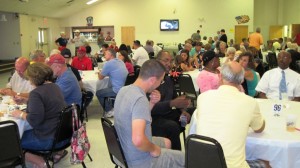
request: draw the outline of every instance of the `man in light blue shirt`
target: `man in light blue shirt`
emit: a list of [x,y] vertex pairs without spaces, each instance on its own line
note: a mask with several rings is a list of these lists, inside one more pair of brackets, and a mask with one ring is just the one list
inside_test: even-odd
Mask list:
[[128,73],[128,71],[123,61],[116,58],[116,52],[112,49],[108,49],[105,53],[105,58],[107,62],[105,63],[103,68],[101,72],[100,72],[98,76],[100,80],[104,79],[107,75],[110,79],[110,83],[111,83],[108,88],[97,90],[96,95],[97,96],[100,103],[103,108],[103,110],[107,112],[106,117],[112,117],[113,113],[112,106],[110,105],[104,107],[104,98],[107,97],[111,97],[116,96],[121,87],[123,87],[125,83]]

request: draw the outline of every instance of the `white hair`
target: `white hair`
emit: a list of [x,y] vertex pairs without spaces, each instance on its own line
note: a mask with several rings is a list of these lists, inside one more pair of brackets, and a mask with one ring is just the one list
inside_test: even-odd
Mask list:
[[239,85],[243,82],[244,78],[244,71],[243,67],[241,71],[237,73],[232,70],[232,68],[229,63],[225,63],[222,67],[221,70],[221,74],[223,79],[231,83],[233,83]]

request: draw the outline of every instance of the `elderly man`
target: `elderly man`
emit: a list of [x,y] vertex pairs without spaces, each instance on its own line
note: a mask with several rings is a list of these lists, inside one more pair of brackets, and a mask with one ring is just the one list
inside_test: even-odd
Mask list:
[[[170,148],[170,142],[168,139],[159,137],[153,137],[151,133],[151,110],[160,99],[160,93],[155,89],[160,85],[164,78],[166,69],[157,61],[152,59],[145,62],[142,66],[137,80],[131,85],[123,87],[118,94],[116,98],[115,109],[115,117],[114,122],[117,133],[120,139],[121,146],[122,146],[127,163],[130,168],[168,168],[170,167],[183,168],[185,164],[184,153],[180,151],[171,150],[165,148]],[[146,96],[146,93],[151,93],[149,102]]]
[[82,46],[86,45],[87,41],[85,37],[80,35],[80,30],[75,30],[74,33],[74,38],[72,39],[71,40],[72,43],[75,43],[75,55],[77,55],[77,50],[78,50],[80,46]]
[[[259,93],[259,97],[261,98],[278,99],[276,100],[281,99],[288,98],[289,100],[300,101],[300,75],[296,72],[290,69],[289,68],[289,64],[290,64],[292,60],[291,58],[291,54],[285,51],[283,51],[278,54],[278,68],[275,68],[268,71],[263,75],[256,88],[256,91],[260,92]],[[289,97],[284,97],[287,96]]]
[[142,65],[145,61],[149,60],[149,56],[147,52],[144,48],[145,47],[142,47],[139,40],[135,40],[133,46],[134,50],[135,49],[134,53],[132,57],[132,61],[137,65],[142,66]]
[[93,70],[93,67],[91,59],[87,57],[86,52],[86,47],[84,46],[80,46],[77,51],[77,56],[73,58],[72,64],[71,65],[75,68],[77,68],[79,70]]
[[55,42],[56,46],[57,45],[59,50],[61,51],[65,48],[66,48],[68,41],[68,39],[66,37],[65,32],[61,32],[60,34],[61,38],[60,36]]
[[63,56],[59,54],[55,54],[50,57],[48,62],[47,63],[53,71],[54,78],[55,77],[57,77],[56,82],[55,82],[60,88],[64,96],[64,99],[67,104],[67,105],[71,105],[73,103],[80,105],[81,105],[81,100],[82,96],[80,87],[78,82],[71,69],[67,68],[67,66],[65,60]]
[[17,59],[15,63],[15,71],[9,82],[6,86],[6,88],[0,89],[0,94],[5,95],[14,96],[19,95],[17,96],[27,97],[29,96],[29,92],[34,88],[30,83],[30,81],[26,80],[24,74],[26,70],[29,65],[29,61],[28,59],[24,57],[21,57]]
[[165,72],[166,74],[164,78],[164,82],[156,89],[163,95],[160,101],[156,103],[151,112],[152,120],[152,132],[153,136],[158,136],[165,137],[171,140],[172,144],[172,149],[181,150],[181,145],[179,136],[181,132],[184,128],[182,128],[179,119],[181,114],[182,115],[186,116],[187,120],[190,121],[190,114],[185,111],[189,105],[191,101],[184,96],[177,97],[177,94],[172,80],[168,74],[170,70],[172,62],[172,58],[168,51],[162,50],[157,54],[157,59],[165,68]]
[[43,51],[43,50],[36,49],[38,50],[33,50],[30,54],[30,64],[37,62],[41,62],[44,63],[46,58],[46,56],[44,52]]
[[197,109],[193,116],[196,120],[196,134],[211,137],[217,140],[221,145],[223,149],[227,166],[228,167],[241,168],[254,167],[253,164],[255,164],[259,167],[265,167],[265,161],[246,161],[245,150],[246,137],[250,126],[257,134],[263,131],[265,126],[265,122],[260,112],[259,106],[255,99],[252,98],[239,91],[239,87],[244,78],[244,70],[238,63],[233,61],[234,62],[226,63],[222,66],[221,73],[221,79],[222,85],[216,90],[210,90],[199,95],[197,102]]
[[98,73],[100,74],[98,76],[100,80],[104,79],[107,75],[109,77],[111,84],[108,88],[97,90],[96,95],[97,96],[100,103],[103,108],[104,112],[106,112],[105,116],[108,117],[112,117],[114,113],[112,106],[110,105],[104,107],[105,101],[104,103],[104,98],[107,97],[112,96],[116,96],[120,89],[120,88],[124,86],[128,73],[128,71],[123,61],[116,58],[116,51],[110,48],[105,52],[105,58],[107,62],[104,65],[102,71]]

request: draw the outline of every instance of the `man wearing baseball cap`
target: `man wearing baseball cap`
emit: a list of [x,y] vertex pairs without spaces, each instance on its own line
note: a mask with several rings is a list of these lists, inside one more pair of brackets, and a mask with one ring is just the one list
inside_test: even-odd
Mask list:
[[77,103],[75,104],[81,105],[81,97],[82,99],[81,90],[79,84],[71,69],[67,68],[66,64],[65,59],[62,55],[58,54],[55,54],[50,57],[48,62],[47,63],[53,71],[53,75],[57,78],[55,83],[59,86],[64,96],[64,99],[67,104],[67,105],[71,105],[73,103]]
[[81,45],[77,51],[77,56],[75,57],[74,58],[71,65],[79,70],[93,70],[92,62],[86,55],[86,47],[82,46]]

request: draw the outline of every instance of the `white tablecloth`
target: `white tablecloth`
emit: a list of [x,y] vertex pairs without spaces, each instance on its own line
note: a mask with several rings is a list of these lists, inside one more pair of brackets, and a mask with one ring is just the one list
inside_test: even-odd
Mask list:
[[261,133],[255,133],[250,129],[246,142],[246,156],[248,160],[260,159],[269,160],[272,168],[300,168],[300,131],[290,132],[286,131],[286,114],[295,114],[298,116],[297,127],[300,128],[300,103],[291,101],[284,103],[286,107],[279,117],[275,117],[271,105],[275,103],[273,100],[257,99],[260,107],[261,112],[265,119],[266,123],[265,130]]
[[91,91],[95,94],[97,90],[104,89],[102,88],[107,88],[110,82],[109,83],[109,78],[107,77],[101,80],[98,79],[98,73],[97,75],[96,71],[82,71],[82,79],[83,85],[86,90]]
[[[275,117],[272,108],[272,104],[275,104],[274,100],[264,99],[257,99],[262,114],[265,119],[266,123],[265,130],[261,133],[254,133],[250,128],[246,142],[246,154],[247,160],[252,160],[261,159],[270,161],[270,165],[274,168],[300,168],[300,131],[290,132],[286,132],[286,114],[294,114],[298,116],[296,127],[300,129],[300,102],[295,102],[289,101],[283,103],[286,107],[279,117]],[[196,125],[197,123],[195,115],[193,115],[191,120],[189,134],[196,134]]]
[[194,71],[183,72],[183,74],[189,74],[191,76],[194,86],[196,92],[198,93],[199,92],[199,88],[196,81],[198,76],[200,72],[199,69],[195,69]]

